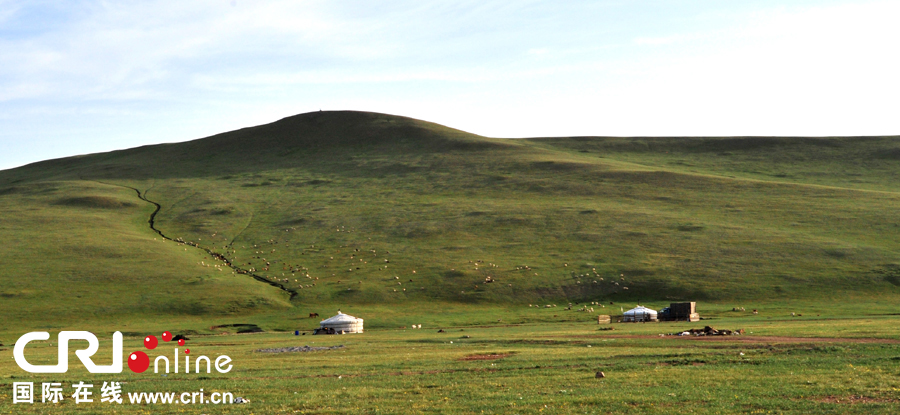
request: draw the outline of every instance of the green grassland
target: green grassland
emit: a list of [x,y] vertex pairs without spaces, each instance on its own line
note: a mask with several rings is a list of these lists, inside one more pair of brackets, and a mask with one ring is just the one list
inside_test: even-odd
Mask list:
[[[0,379],[0,413],[111,413],[115,411],[133,413],[496,413],[752,413],[817,414],[831,413],[894,414],[900,401],[897,363],[900,358],[896,316],[871,316],[863,318],[766,316],[732,315],[722,310],[712,322],[717,327],[744,328],[748,335],[712,340],[658,335],[697,326],[689,323],[618,324],[603,326],[588,322],[494,326],[443,327],[444,333],[429,325],[420,330],[376,329],[357,335],[331,336],[295,336],[291,333],[190,336],[191,355],[230,356],[235,366],[231,373],[152,373],[134,374],[127,370],[120,375],[92,375],[79,366],[62,375],[18,375]],[[61,382],[66,386],[82,381],[95,383],[95,396],[102,381],[123,381],[123,393],[144,392],[228,392],[250,400],[250,404],[222,406],[191,404],[129,404],[128,397],[122,406],[106,403],[76,404],[69,397],[59,404],[9,405],[12,381]],[[54,362],[56,348],[38,341],[29,347],[32,362]],[[262,353],[260,349],[300,346],[324,347],[342,345],[341,349],[310,352]],[[141,335],[126,338],[125,351],[141,350]],[[17,373],[10,358],[0,362],[0,373]],[[171,356],[174,347],[165,345],[147,354]],[[109,358],[102,354],[97,363],[108,363]],[[595,378],[598,371],[604,372],[605,378]],[[110,340],[101,338],[103,348]]]
[[[691,342],[669,351],[678,339],[602,337],[622,333],[656,336],[663,325],[638,325],[597,332],[595,314],[617,314],[639,302],[657,308],[682,300],[700,301],[702,315],[768,335],[897,339],[896,303],[900,296],[900,140],[894,137],[766,138],[625,138],[593,137],[493,139],[405,117],[359,112],[316,112],[185,143],[160,145],[47,161],[0,172],[0,341],[9,347],[20,334],[33,330],[122,330],[135,338],[153,331],[176,330],[198,336],[198,344],[225,342],[241,360],[239,375],[192,382],[242,388],[268,405],[262,411],[249,404],[228,410],[247,412],[403,412],[406,399],[414,410],[512,412],[595,412],[599,403],[611,403],[602,411],[668,413],[684,405],[698,412],[878,412],[897,404],[895,343],[794,344],[767,348],[758,344]],[[304,354],[259,354],[252,351],[265,345],[298,344],[285,333],[317,327],[307,313],[328,315],[339,309],[366,319],[367,334],[315,340],[317,344],[348,342],[346,350]],[[458,333],[397,331],[412,324],[478,331],[487,337],[448,344]],[[270,333],[216,338],[214,326],[255,324]],[[460,356],[486,351],[512,354],[497,361],[459,361]],[[22,374],[7,358],[0,367],[0,383]],[[164,379],[134,381],[147,391],[174,388]],[[858,360],[869,371],[855,383],[842,380],[859,370]],[[848,404],[827,401],[859,395],[868,397]],[[729,311],[734,307],[762,310],[759,316]],[[610,378],[595,380],[592,376],[612,364]],[[337,400],[341,398],[364,398],[357,407]],[[0,395],[0,411],[12,411],[8,399]],[[702,365],[657,363],[701,360]],[[593,314],[573,310],[593,305]],[[298,401],[283,393],[298,390]]]
[[[425,301],[473,304],[522,304],[544,302],[691,300],[839,300],[847,295],[893,299],[900,293],[900,232],[898,180],[900,141],[893,138],[708,138],[566,138],[515,140],[491,139],[412,119],[371,113],[325,112],[300,115],[269,124],[181,144],[168,144],[44,162],[0,173],[3,237],[12,243],[2,252],[4,297],[28,302],[47,301],[52,318],[70,315],[73,310],[112,315],[126,310],[180,314],[243,313],[328,304],[407,304]],[[193,244],[221,256],[237,266],[282,287],[281,293],[229,269]],[[70,298],[69,290],[110,290],[143,294],[92,297]],[[161,206],[154,225],[165,237],[192,244],[183,246],[164,240],[146,225],[153,206],[137,194]],[[146,288],[149,280],[158,281],[158,288]],[[45,290],[63,284],[66,290]]]

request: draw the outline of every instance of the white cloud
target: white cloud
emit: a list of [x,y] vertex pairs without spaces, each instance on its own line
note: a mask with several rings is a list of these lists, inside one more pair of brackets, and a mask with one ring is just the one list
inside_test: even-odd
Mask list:
[[[900,91],[898,49],[900,30],[893,20],[900,13],[900,4],[892,2],[799,1],[790,7],[766,7],[764,2],[700,2],[696,5],[607,1],[563,4],[543,1],[388,2],[269,1],[131,2],[32,3],[0,1],[0,22],[17,30],[0,36],[0,127],[6,139],[28,140],[56,136],[59,129],[94,131],[94,137],[114,143],[121,135],[163,141],[189,139],[320,108],[370,110],[424,118],[481,134],[501,136],[566,135],[813,134],[897,134],[899,129],[892,100]],[[36,23],[24,20],[43,8],[49,18]],[[134,117],[133,125],[120,123],[116,117]],[[132,132],[137,124],[148,131]]]
[[641,45],[651,45],[655,46],[662,45],[667,45],[679,43],[683,43],[695,40],[701,39],[705,36],[697,34],[676,34],[662,37],[639,37],[634,39],[634,43]]

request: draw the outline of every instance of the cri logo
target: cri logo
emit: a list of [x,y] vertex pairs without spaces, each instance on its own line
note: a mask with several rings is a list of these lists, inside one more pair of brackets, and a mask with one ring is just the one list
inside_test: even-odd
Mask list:
[[[99,347],[99,341],[95,335],[86,331],[61,331],[58,336],[58,365],[32,365],[25,359],[24,352],[28,343],[32,341],[48,340],[50,336],[48,332],[31,332],[22,336],[17,340],[14,350],[14,358],[16,362],[23,370],[33,373],[66,373],[68,369],[68,344],[70,340],[84,340],[88,341],[88,348],[81,350],[76,350],[75,354],[90,373],[121,373],[123,369],[123,334],[117,330],[112,336],[112,364],[107,366],[95,365],[91,358],[97,351]],[[128,363],[129,369],[136,373],[141,373],[149,369],[150,361],[146,353],[138,350],[129,355]],[[225,373],[231,370],[232,366],[227,364],[232,360],[227,356],[222,355],[216,359],[215,366],[220,373]],[[155,336],[150,335],[144,338],[144,346],[151,351],[157,347],[158,341]],[[205,356],[200,356],[196,359],[196,372],[200,373],[201,361],[205,360],[207,364],[207,373],[210,373],[210,360]],[[169,370],[169,359],[164,356],[157,356],[153,370],[157,372],[157,364],[161,361],[165,362],[166,374]],[[189,349],[184,349],[185,373],[189,373]],[[173,339],[172,334],[167,331],[161,334],[163,342],[168,342]],[[174,356],[175,368],[175,373],[178,373],[178,351],[176,347]],[[178,346],[185,346],[184,338],[177,340]]]

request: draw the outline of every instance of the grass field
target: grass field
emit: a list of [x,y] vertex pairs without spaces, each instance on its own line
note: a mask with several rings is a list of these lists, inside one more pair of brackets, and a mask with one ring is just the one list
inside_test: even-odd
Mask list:
[[[295,336],[289,332],[233,335],[189,335],[192,354],[231,356],[235,367],[229,374],[135,374],[130,372],[100,377],[85,372],[80,366],[63,375],[21,375],[11,360],[0,362],[0,413],[114,412],[191,413],[528,413],[831,413],[890,414],[900,405],[898,369],[900,337],[897,316],[869,316],[854,318],[831,316],[731,316],[724,310],[719,317],[699,323],[662,323],[597,325],[591,322],[535,323],[508,325],[439,327],[424,323],[422,329],[372,329],[363,334],[338,336]],[[247,405],[128,404],[117,406],[108,403],[76,404],[70,398],[59,404],[10,405],[11,382],[24,380],[38,382],[93,382],[96,390],[104,380],[122,381],[125,394],[141,392],[229,392],[251,401]],[[658,336],[705,324],[746,330],[746,335],[712,339]],[[56,348],[39,342],[30,345],[31,361],[55,361]],[[336,350],[284,353],[260,353],[259,349],[308,345],[314,347],[345,346]],[[142,349],[140,335],[126,338],[125,352]],[[144,327],[159,327],[161,333],[165,324],[147,322]],[[606,378],[594,377],[601,370]]]
[[[821,413],[890,413],[897,404],[897,355],[896,303],[900,297],[900,141],[895,137],[769,138],[633,138],[579,137],[508,140],[488,138],[413,119],[360,112],[319,112],[197,140],[47,161],[0,172],[0,343],[9,357],[16,338],[28,331],[91,330],[97,333],[125,332],[128,351],[144,334],[169,330],[194,336],[198,348],[235,357],[235,373],[186,381],[131,374],[121,378],[141,392],[203,387],[236,390],[254,402],[226,409],[245,413],[306,412],[423,412],[429,409],[454,413],[580,412]],[[640,303],[659,309],[674,301],[700,301],[704,324],[753,331],[758,341],[699,341],[659,338],[671,325],[615,325],[616,331],[597,331],[594,314],[617,314]],[[339,309],[366,319],[367,334],[314,339],[317,345],[346,341],[346,349],[273,355],[253,352],[256,348],[303,344],[289,333],[318,326],[308,313],[328,316]],[[22,412],[9,404],[10,384],[24,375],[9,358],[0,365],[0,412]],[[258,325],[266,334],[222,336],[215,325]],[[597,302],[593,315],[563,309]],[[459,360],[478,353],[505,355],[494,360]],[[164,410],[215,413],[211,407],[183,407]],[[799,336],[845,339],[816,342],[786,339]],[[729,311],[735,306],[761,310],[759,316]],[[53,412],[58,409],[36,405],[28,410]],[[593,379],[596,370],[608,371],[608,378]],[[423,331],[399,329],[423,323]]]

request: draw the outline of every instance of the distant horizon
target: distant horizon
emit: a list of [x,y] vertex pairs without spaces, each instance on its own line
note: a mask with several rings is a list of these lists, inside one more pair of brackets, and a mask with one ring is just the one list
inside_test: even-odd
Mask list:
[[900,44],[900,29],[891,19],[900,13],[900,4],[888,1],[819,0],[673,3],[660,0],[639,3],[611,1],[569,4],[535,1],[510,4],[501,1],[349,3],[275,1],[258,4],[241,0],[184,3],[154,2],[119,4],[87,0],[55,4],[0,0],[0,170],[45,160],[166,143],[184,142],[317,110],[347,109],[407,116],[494,138],[594,136],[609,137],[859,137],[900,135],[894,97],[900,95],[900,61],[891,52]]
[[[875,137],[900,138],[900,134],[896,135],[825,136],[797,136],[757,135],[734,135],[730,136],[712,135],[705,136],[701,135],[667,136],[613,135],[581,135],[569,136],[557,135],[513,137],[492,137],[460,129],[450,125],[435,123],[447,127],[488,138],[518,140],[540,138],[588,138],[592,137],[603,138],[718,138],[726,139],[733,138],[811,138],[815,139],[842,138],[870,138]],[[0,167],[0,171],[7,170],[47,161],[112,152],[131,149],[139,147],[181,143],[204,139],[246,128],[256,127],[273,123],[296,116],[315,113],[321,111],[317,110],[286,116],[269,122],[241,127],[234,130],[220,132],[205,136],[179,141],[139,144],[132,147],[125,147],[85,153],[78,153],[45,159],[32,161],[19,165],[8,167]],[[355,112],[378,113],[373,111],[346,110],[320,110],[324,112]],[[410,118],[401,114],[395,114],[379,113],[387,115]],[[433,121],[416,119],[422,121],[431,122]]]

